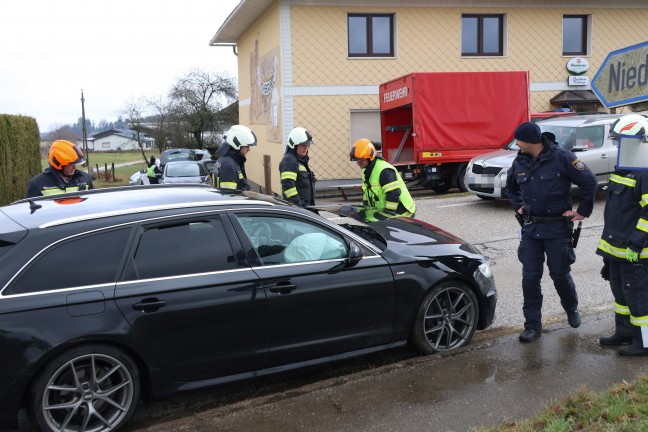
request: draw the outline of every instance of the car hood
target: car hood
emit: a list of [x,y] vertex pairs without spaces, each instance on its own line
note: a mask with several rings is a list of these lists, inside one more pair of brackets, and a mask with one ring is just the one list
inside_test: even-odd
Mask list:
[[[414,218],[396,217],[380,221],[369,222],[365,220],[366,208],[346,205],[331,205],[310,207],[320,211],[324,211],[355,220],[365,224],[381,237],[383,243],[392,256],[424,258],[431,258],[473,255],[481,255],[479,251],[473,246],[456,236],[435,226]],[[342,226],[371,242],[373,233],[368,233],[360,227],[350,224]],[[386,210],[381,213],[390,213]]]
[[370,227],[377,231],[387,241],[387,249],[401,256],[406,256],[427,258],[443,256],[451,256],[471,254],[479,254],[478,250],[460,238],[435,226],[416,219],[398,217],[387,220],[369,223]]
[[509,150],[505,149],[501,149],[496,151],[484,154],[476,157],[472,159],[472,163],[481,165],[503,167],[508,167],[512,166],[512,163],[518,153],[517,151]]

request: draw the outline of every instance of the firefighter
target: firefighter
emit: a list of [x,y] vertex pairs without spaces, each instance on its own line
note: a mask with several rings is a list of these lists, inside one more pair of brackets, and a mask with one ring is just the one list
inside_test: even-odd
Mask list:
[[[549,272],[568,318],[569,325],[575,329],[581,324],[576,289],[570,271],[576,258],[572,242],[573,221],[582,220],[592,213],[597,183],[594,173],[572,153],[559,147],[552,139],[550,134],[542,134],[536,123],[526,122],[516,128],[514,136],[520,149],[507,176],[507,195],[521,225],[521,239],[518,250],[518,257],[522,264],[523,313],[525,318],[524,330],[519,336],[520,342],[530,342],[542,335],[541,310],[543,298],[541,284],[545,254]],[[579,185],[581,198],[577,211],[572,210],[571,183]]]
[[296,127],[290,132],[285,153],[279,167],[283,198],[300,207],[314,205],[314,187],[316,180],[315,176],[308,165],[309,159],[308,155],[310,146],[314,144],[312,134],[302,127]]
[[413,217],[416,210],[416,205],[400,175],[394,167],[379,156],[372,142],[364,137],[354,143],[350,152],[350,160],[355,161],[362,170],[362,176],[363,204],[372,208],[374,219],[385,219],[394,216],[383,212],[384,209],[389,210],[399,216]]
[[[611,346],[619,346],[618,353],[625,356],[648,356],[648,265],[648,170],[621,170],[617,169],[610,177],[607,189],[607,199],[604,214],[604,226],[602,236],[598,243],[597,254],[603,257],[604,264],[601,274],[609,282],[615,303],[615,331],[613,335],[599,338],[600,345]],[[648,120],[643,116],[632,114],[620,118],[612,127],[611,138],[616,139],[619,133],[631,135],[645,135],[648,130]]]
[[84,153],[74,144],[65,140],[57,140],[53,142],[49,151],[49,166],[40,174],[31,179],[28,184],[25,196],[27,198],[41,196],[47,196],[92,189],[94,188],[91,176],[87,173],[76,169],[76,164],[81,164],[85,162]]
[[216,152],[220,156],[214,166],[214,171],[212,179],[213,186],[219,188],[239,190],[245,191],[250,190],[247,180],[245,169],[246,156],[249,151],[251,146],[257,146],[257,139],[254,133],[249,127],[241,125],[233,125],[225,136],[225,140]]
[[161,177],[162,173],[158,167],[156,163],[156,158],[153,156],[151,156],[149,162],[146,172],[150,184],[159,184],[159,178]]

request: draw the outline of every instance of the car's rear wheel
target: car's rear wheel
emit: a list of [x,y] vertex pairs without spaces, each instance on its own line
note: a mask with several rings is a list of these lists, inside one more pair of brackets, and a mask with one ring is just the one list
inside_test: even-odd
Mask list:
[[456,349],[469,343],[477,327],[479,316],[479,309],[476,297],[472,290],[465,284],[460,282],[446,282],[432,289],[426,296],[420,306],[412,328],[410,340],[416,348],[425,354],[431,354],[436,352]]
[[140,390],[139,370],[131,357],[119,349],[104,345],[87,345],[72,349],[61,354],[48,363],[35,380],[29,403],[30,416],[42,431],[68,431],[89,432],[114,431],[123,426],[133,415],[139,398]]

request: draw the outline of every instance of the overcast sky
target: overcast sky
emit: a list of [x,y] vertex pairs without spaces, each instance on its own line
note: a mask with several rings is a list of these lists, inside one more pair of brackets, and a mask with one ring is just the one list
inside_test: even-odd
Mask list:
[[0,114],[20,114],[36,118],[41,134],[61,125],[75,123],[81,115],[81,89],[84,91],[86,117],[96,123],[103,119],[115,121],[126,103],[133,98],[164,96],[176,80],[193,69],[227,73],[236,79],[237,69],[236,57],[230,47],[209,47],[209,42],[224,21],[238,4],[239,0],[39,0],[22,0],[4,3],[0,15]]

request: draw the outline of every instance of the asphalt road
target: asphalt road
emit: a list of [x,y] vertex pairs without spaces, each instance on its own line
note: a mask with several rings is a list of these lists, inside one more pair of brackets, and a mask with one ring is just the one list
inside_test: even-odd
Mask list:
[[[484,201],[471,194],[441,198],[432,196],[416,198],[417,208],[416,217],[450,232],[477,246],[483,254],[490,258],[498,292],[496,319],[490,331],[500,328],[519,328],[523,325],[521,279],[522,268],[517,256],[519,226],[514,218],[514,214],[508,201]],[[597,197],[592,215],[584,220],[580,239],[576,250],[577,260],[572,267],[572,276],[576,284],[581,312],[585,314],[608,310],[614,303],[608,284],[599,276],[603,259],[594,253],[602,231],[605,196],[602,192]],[[543,308],[543,320],[550,322],[566,319],[546,267],[542,283],[544,299]],[[574,195],[574,209],[578,204],[578,195]]]

